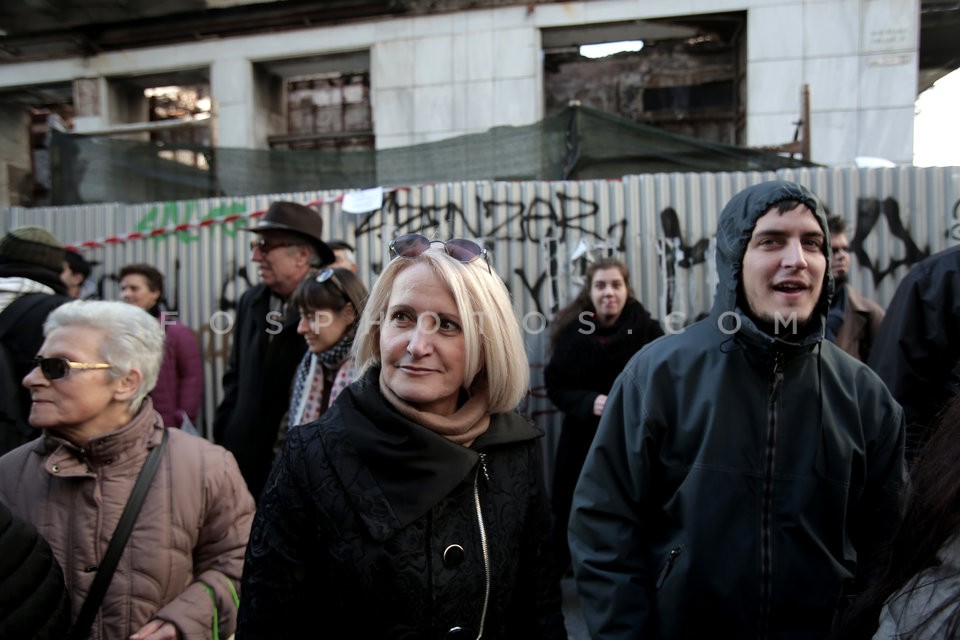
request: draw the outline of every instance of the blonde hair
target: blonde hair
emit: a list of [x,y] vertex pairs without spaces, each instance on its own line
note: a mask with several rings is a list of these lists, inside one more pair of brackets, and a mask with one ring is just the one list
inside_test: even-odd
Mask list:
[[450,257],[441,248],[432,248],[413,258],[396,258],[388,264],[373,286],[360,321],[354,346],[358,378],[367,368],[381,365],[380,342],[380,324],[389,320],[386,315],[394,283],[400,273],[416,264],[426,264],[444,284],[453,297],[462,322],[466,353],[464,386],[469,389],[479,375],[489,388],[491,413],[510,411],[516,408],[526,393],[529,385],[529,366],[519,322],[513,310],[509,293],[500,277],[490,270],[485,260],[479,259],[469,263],[462,263]]

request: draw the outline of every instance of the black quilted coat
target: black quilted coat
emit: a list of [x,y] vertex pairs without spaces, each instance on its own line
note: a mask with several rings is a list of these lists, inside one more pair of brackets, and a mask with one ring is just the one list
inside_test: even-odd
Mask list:
[[237,638],[350,637],[379,638],[419,638],[478,637],[482,627],[483,638],[565,638],[558,583],[551,579],[550,513],[543,486],[539,430],[517,414],[494,414],[488,431],[469,448],[457,445],[402,417],[383,398],[378,388],[379,369],[374,369],[342,393],[320,421],[292,429],[264,490],[248,545],[243,576]]
[[4,503],[0,503],[0,600],[0,638],[8,639],[59,640],[66,636],[70,623],[70,600],[64,585],[63,575],[50,547],[33,526],[15,517]]

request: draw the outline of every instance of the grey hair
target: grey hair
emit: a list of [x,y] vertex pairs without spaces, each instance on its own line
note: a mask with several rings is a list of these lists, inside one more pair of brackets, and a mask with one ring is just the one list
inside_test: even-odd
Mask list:
[[300,247],[306,247],[309,251],[308,264],[315,267],[322,266],[322,260],[315,245],[305,236],[297,233],[282,231],[270,230],[269,236],[291,244],[285,249],[292,254]]
[[69,327],[85,327],[101,331],[104,337],[100,349],[100,357],[112,367],[108,373],[117,380],[137,368],[141,372],[142,382],[128,405],[132,413],[138,411],[143,400],[156,384],[163,357],[164,345],[164,334],[160,322],[143,309],[129,303],[110,301],[78,301],[67,303],[53,310],[44,324],[44,335],[48,336],[53,330]]

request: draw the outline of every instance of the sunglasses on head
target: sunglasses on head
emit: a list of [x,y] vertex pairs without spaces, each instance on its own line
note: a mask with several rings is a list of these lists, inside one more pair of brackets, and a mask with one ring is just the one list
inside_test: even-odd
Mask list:
[[316,283],[322,283],[330,281],[342,297],[349,302],[350,298],[347,294],[345,289],[340,281],[337,277],[333,268],[327,267],[319,272],[314,279]]
[[442,244],[447,255],[462,263],[470,263],[482,256],[487,263],[488,271],[492,273],[487,250],[475,242],[466,239],[456,238],[447,241],[431,240],[421,234],[409,233],[394,239],[389,246],[391,252],[397,256],[405,258],[414,258],[422,254],[430,248],[434,243]]
[[39,368],[43,376],[48,380],[57,380],[67,377],[72,369],[86,370],[109,369],[113,366],[105,363],[84,363],[74,362],[62,357],[51,357],[47,358],[37,355],[34,359],[35,366]]

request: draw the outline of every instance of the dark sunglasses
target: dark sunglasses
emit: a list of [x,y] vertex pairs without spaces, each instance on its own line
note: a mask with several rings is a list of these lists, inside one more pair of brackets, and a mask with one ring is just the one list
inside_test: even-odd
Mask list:
[[252,240],[249,244],[251,253],[257,249],[258,249],[265,255],[274,249],[282,247],[288,247],[293,245],[293,243],[284,241],[275,241],[271,242],[263,238],[258,238],[260,239]]
[[390,251],[397,256],[405,258],[414,258],[422,254],[436,243],[443,245],[445,253],[454,259],[462,263],[469,263],[481,257],[487,262],[488,272],[492,273],[487,250],[471,240],[456,238],[447,241],[431,240],[421,234],[411,233],[395,238],[389,245]]
[[42,374],[47,380],[57,380],[67,377],[72,369],[86,370],[107,369],[112,368],[112,365],[104,363],[81,363],[70,361],[66,358],[60,357],[45,358],[37,355],[33,360],[35,367],[39,367]]

